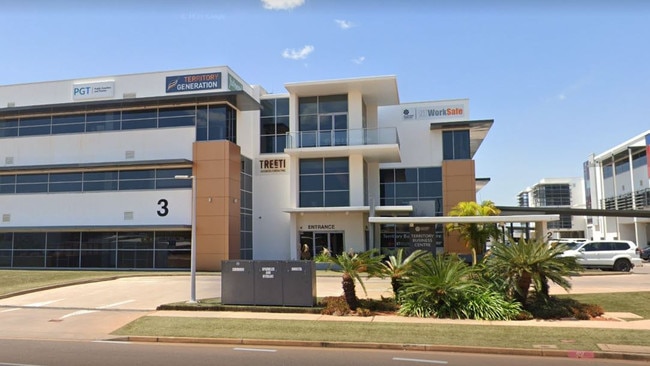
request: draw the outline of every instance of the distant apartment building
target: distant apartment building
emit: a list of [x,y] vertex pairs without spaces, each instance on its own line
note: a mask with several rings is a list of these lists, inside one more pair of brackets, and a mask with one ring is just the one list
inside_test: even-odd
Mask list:
[[[583,179],[576,177],[569,178],[546,178],[520,192],[517,196],[517,200],[520,207],[551,208],[585,208],[585,197]],[[586,230],[585,216],[576,216],[568,214],[560,214],[560,219],[556,221],[549,221],[546,226],[553,238],[585,238]]]
[[[586,208],[591,209],[616,210],[648,210],[650,206],[649,169],[647,158],[650,141],[650,129],[599,154],[592,154],[583,165],[585,186]],[[596,239],[618,239],[635,241],[642,247],[648,244],[650,235],[649,218],[609,216],[605,217],[587,217],[587,229],[589,237]]]

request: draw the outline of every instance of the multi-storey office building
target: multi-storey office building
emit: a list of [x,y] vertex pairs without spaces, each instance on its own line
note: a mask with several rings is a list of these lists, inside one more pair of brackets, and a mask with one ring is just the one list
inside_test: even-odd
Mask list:
[[248,84],[228,67],[208,68],[1,86],[0,96],[0,267],[29,268],[132,268],[165,269],[189,268],[192,222],[196,231],[197,269],[218,271],[222,259],[296,259],[305,244],[313,255],[326,248],[333,253],[379,248],[386,252],[398,247],[425,248],[433,251],[462,252],[468,250],[452,236],[444,235],[442,225],[426,219],[406,224],[397,217],[439,217],[460,201],[475,200],[477,186],[472,158],[492,125],[492,120],[470,121],[468,99],[400,104],[395,76],[385,76],[286,84],[287,94],[269,94],[261,87]]
[[[585,201],[584,186],[582,178],[573,177],[571,178],[546,178],[520,192],[517,196],[519,207],[585,209]],[[585,221],[585,217],[580,215],[560,214],[558,221],[549,221],[547,224],[547,229],[555,239],[566,238],[584,238],[586,228]]]
[[[617,210],[646,210],[650,208],[650,193],[649,168],[647,158],[650,141],[650,130],[634,137],[597,155],[591,155],[583,165],[584,170],[586,205],[588,209]],[[591,237],[598,239],[614,239],[631,240],[643,247],[650,244],[650,219],[641,217],[619,217],[615,216],[597,217],[587,217],[587,228]]]

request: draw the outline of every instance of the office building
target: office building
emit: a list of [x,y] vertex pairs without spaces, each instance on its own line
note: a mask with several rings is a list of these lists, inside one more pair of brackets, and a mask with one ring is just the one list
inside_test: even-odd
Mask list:
[[[400,103],[396,76],[363,77],[348,79],[287,83],[282,94],[269,93],[262,87],[248,83],[226,66],[0,86],[0,268],[189,269],[191,242],[195,240],[198,270],[219,270],[224,259],[297,259],[304,244],[314,256],[324,249],[337,253],[377,248],[386,253],[401,247],[426,249],[435,252],[468,252],[456,237],[443,234],[443,225],[430,220],[397,221],[397,217],[441,217],[460,201],[473,201],[484,180],[476,181],[473,157],[494,121],[488,119],[470,120],[469,99]],[[393,223],[377,219],[396,218]]]

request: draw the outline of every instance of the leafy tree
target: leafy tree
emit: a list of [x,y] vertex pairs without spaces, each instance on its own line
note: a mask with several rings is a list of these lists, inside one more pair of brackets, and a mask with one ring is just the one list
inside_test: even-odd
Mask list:
[[359,302],[356,294],[355,281],[358,281],[367,295],[367,292],[361,276],[362,273],[366,273],[370,276],[377,276],[381,274],[381,266],[382,256],[378,255],[378,251],[374,250],[370,250],[362,253],[350,253],[344,252],[338,255],[329,257],[329,261],[339,267],[337,270],[342,272],[342,286],[345,299],[351,309],[356,310],[358,306]]
[[566,290],[572,288],[568,278],[573,273],[582,271],[582,267],[577,263],[575,258],[560,256],[567,248],[563,245],[552,247],[540,239],[527,241],[522,238],[516,243],[511,237],[509,241],[500,241],[493,245],[489,254],[484,260],[486,268],[495,275],[505,279],[511,296],[525,306],[531,284],[533,285],[539,297],[549,298],[548,285],[549,280]]
[[[477,264],[476,254],[483,254],[484,248],[484,244],[492,237],[499,237],[499,231],[495,223],[450,223],[445,226],[448,231],[459,233],[462,239],[466,241],[466,244],[472,251],[473,266]],[[499,215],[500,211],[493,202],[488,200],[481,203],[470,201],[460,202],[449,211],[449,216],[457,216],[461,217],[474,216],[492,216]]]
[[410,268],[412,263],[428,253],[428,251],[420,250],[415,250],[405,257],[405,253],[404,248],[399,248],[395,254],[389,256],[387,261],[381,263],[381,270],[382,274],[391,278],[391,283],[396,302],[399,298],[399,294],[401,286],[401,282]]

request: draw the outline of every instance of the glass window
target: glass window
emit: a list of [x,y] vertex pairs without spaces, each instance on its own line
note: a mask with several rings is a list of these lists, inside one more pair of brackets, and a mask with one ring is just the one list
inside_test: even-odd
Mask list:
[[46,238],[46,234],[44,233],[14,233],[14,249],[18,250],[21,249],[31,250],[40,249],[45,249]]
[[47,235],[47,250],[55,249],[76,250],[80,250],[81,232],[48,232]]
[[347,158],[327,158],[323,159],[301,159],[299,163],[300,207],[324,207],[345,206],[349,205],[349,164]]
[[443,160],[451,160],[470,159],[470,141],[469,130],[455,130],[451,131],[443,131]]
[[319,108],[318,113],[321,114],[341,112],[348,112],[348,104],[347,95],[342,95],[322,96],[318,97],[319,103]]

